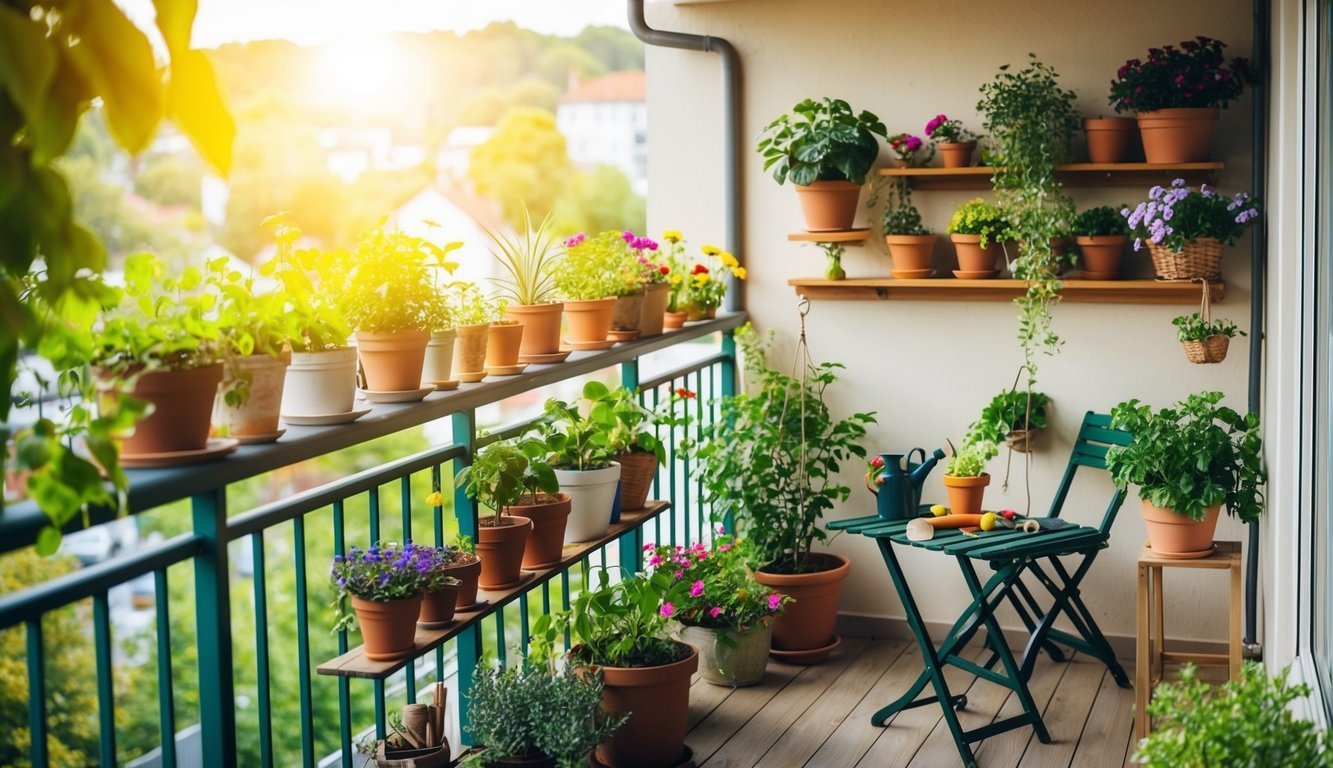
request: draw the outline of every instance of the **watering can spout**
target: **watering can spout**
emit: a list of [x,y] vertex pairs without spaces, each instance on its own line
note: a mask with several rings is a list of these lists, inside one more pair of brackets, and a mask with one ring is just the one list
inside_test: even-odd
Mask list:
[[[911,469],[910,474],[911,482],[919,498],[920,490],[926,478],[940,460],[945,458],[946,454],[942,449],[936,448],[930,457],[926,457],[923,449],[914,449],[913,452],[922,451],[923,461]],[[909,461],[912,453],[908,453]]]

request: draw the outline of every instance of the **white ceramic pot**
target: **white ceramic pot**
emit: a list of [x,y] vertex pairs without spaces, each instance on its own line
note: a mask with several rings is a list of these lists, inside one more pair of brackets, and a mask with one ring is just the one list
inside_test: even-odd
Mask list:
[[771,623],[761,622],[743,633],[729,629],[717,629],[680,625],[673,635],[679,640],[695,647],[700,657],[699,674],[707,682],[717,685],[740,687],[758,684],[764,677],[771,644],[772,630]]
[[422,386],[429,386],[435,382],[448,380],[452,372],[453,351],[456,335],[453,328],[445,331],[433,332],[428,342],[422,376]]
[[620,463],[612,462],[611,466],[601,469],[583,471],[562,469],[555,470],[561,491],[571,494],[571,511],[567,524],[564,539],[565,544],[592,540],[604,535],[610,523],[611,513],[620,473]]
[[291,364],[287,370],[285,387],[282,398],[281,413],[287,415],[312,416],[346,413],[353,409],[356,386],[356,350],[351,347],[329,351],[313,352],[293,352]]
[[[227,428],[227,434],[232,437],[270,435],[277,431],[281,403],[283,397],[285,374],[290,362],[291,353],[285,353],[279,357],[259,354],[229,359],[224,366],[224,377],[215,402],[214,422]],[[227,405],[226,395],[230,390],[243,400],[235,405]]]

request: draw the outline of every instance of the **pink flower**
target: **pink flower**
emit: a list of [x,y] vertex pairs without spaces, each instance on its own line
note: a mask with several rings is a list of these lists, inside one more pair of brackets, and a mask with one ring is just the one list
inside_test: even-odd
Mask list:
[[622,238],[627,244],[632,242],[637,236],[631,231],[627,230],[622,233]]
[[715,618],[722,613],[722,608],[718,606],[713,606],[709,611],[710,617]]
[[690,593],[690,597],[696,598],[700,596],[704,593],[705,585],[702,580],[698,580],[691,586]]
[[674,579],[678,580],[682,577],[683,573],[683,571],[679,570],[677,570],[674,575]]
[[670,618],[675,612],[675,606],[669,601],[663,603],[660,609],[660,613],[663,617]]
[[884,461],[881,456],[877,456],[872,459],[870,463],[871,467],[875,469],[879,469],[884,467]]
[[568,238],[565,242],[566,248],[572,248],[577,246],[586,240],[586,235],[583,233],[579,233]]
[[662,559],[659,555],[655,554],[649,558],[648,565],[651,567],[656,567],[662,563]]
[[769,595],[768,600],[768,606],[770,611],[776,611],[781,606],[782,600],[782,596],[778,593],[774,592]]
[[643,544],[642,550],[645,552],[655,549],[655,544],[651,543]]

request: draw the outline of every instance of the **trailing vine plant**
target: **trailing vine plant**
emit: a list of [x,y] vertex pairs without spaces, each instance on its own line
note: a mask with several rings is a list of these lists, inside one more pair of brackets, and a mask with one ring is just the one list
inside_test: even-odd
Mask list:
[[1018,335],[1028,373],[1028,389],[1036,379],[1036,353],[1054,354],[1061,342],[1051,326],[1051,311],[1060,300],[1058,270],[1065,259],[1054,252],[1050,240],[1067,234],[1076,209],[1055,176],[1055,165],[1068,160],[1072,138],[1080,123],[1074,104],[1075,94],[1059,86],[1057,72],[1030,53],[1027,67],[1013,72],[1007,64],[1001,67],[994,80],[983,85],[977,109],[984,117],[984,127],[991,139],[992,181],[999,205],[1005,213],[1019,246],[1019,254],[1009,263],[1016,278],[1026,281],[1026,292],[1015,300],[1019,317]]

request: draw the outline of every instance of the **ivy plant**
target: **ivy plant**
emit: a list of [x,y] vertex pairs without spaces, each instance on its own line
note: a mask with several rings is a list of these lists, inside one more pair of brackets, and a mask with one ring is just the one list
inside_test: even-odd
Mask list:
[[1135,399],[1118,404],[1111,412],[1113,427],[1129,431],[1134,437],[1129,446],[1113,446],[1107,451],[1106,462],[1114,482],[1121,488],[1138,484],[1140,496],[1154,505],[1198,521],[1204,519],[1207,508],[1225,504],[1228,513],[1249,524],[1257,521],[1263,510],[1264,498],[1261,489],[1267,478],[1263,463],[1259,417],[1252,413],[1243,415],[1222,404],[1223,392],[1213,391],[1189,395],[1185,400],[1154,413],[1151,407]]
[[877,116],[867,111],[855,112],[845,100],[824,98],[820,100],[805,99],[794,106],[790,114],[782,114],[765,127],[756,150],[764,157],[764,170],[771,170],[776,181],[782,185],[789,179],[796,185],[808,185],[815,181],[848,181],[862,185],[877,156],[879,146],[876,136],[886,139],[886,128]]
[[1231,320],[1222,318],[1205,322],[1198,312],[1187,315],[1175,317],[1171,322],[1177,327],[1178,341],[1202,341],[1214,336],[1220,335],[1231,337],[1248,335]]
[[967,442],[981,441],[1002,442],[1011,431],[1032,428],[1044,428],[1047,423],[1046,407],[1049,403],[1049,397],[1043,393],[1006,389],[997,394],[983,409],[979,418],[969,427]]

